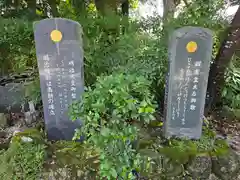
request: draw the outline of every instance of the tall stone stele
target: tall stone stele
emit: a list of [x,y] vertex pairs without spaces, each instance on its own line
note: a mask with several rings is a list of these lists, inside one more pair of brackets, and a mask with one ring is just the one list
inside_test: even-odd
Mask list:
[[49,140],[71,140],[74,134],[76,128],[81,127],[81,121],[79,120],[73,122],[69,119],[68,112],[69,105],[71,105],[74,101],[79,99],[84,90],[83,63],[82,33],[82,29],[79,23],[71,20],[59,18],[55,18],[49,19],[42,20],[34,24],[34,33],[38,65],[40,77],[41,93],[44,111],[44,117],[47,133]]
[[164,125],[166,138],[174,136],[182,138],[199,139],[202,133],[202,129],[205,99],[209,72],[212,53],[213,40],[212,33],[209,29],[198,27],[184,27],[176,30],[172,35],[169,42],[169,69],[166,80],[165,101],[165,121]]

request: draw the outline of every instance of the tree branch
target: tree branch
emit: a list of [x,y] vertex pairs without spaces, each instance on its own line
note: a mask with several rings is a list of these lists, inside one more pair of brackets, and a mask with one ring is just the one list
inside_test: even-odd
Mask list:
[[183,0],[184,3],[187,8],[189,8],[190,5],[189,4],[187,1],[188,0]]
[[188,4],[187,0],[183,0],[184,3],[186,7],[189,7],[189,2]]

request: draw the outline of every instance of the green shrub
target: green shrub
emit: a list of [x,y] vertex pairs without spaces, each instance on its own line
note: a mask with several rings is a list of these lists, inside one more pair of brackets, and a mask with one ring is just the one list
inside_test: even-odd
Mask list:
[[34,43],[32,24],[32,23],[25,20],[17,19],[4,19],[0,18],[0,33],[1,31],[0,38],[0,70],[2,74],[5,74],[11,72],[19,71],[23,71],[28,67],[36,67],[36,63]]
[[224,88],[222,93],[223,101],[224,105],[226,105],[231,108],[236,109],[240,109],[240,68],[239,64],[235,63],[239,61],[239,58],[236,56],[235,55],[232,61],[233,61],[228,69],[226,73],[226,76]]
[[100,177],[115,178],[119,175],[127,179],[132,178],[131,170],[138,168],[140,163],[140,158],[133,147],[131,142],[137,140],[139,128],[133,124],[141,123],[142,124],[147,124],[154,119],[153,113],[154,114],[156,106],[150,91],[150,82],[142,76],[133,75],[118,73],[112,74],[114,75],[100,77],[93,88],[88,88],[86,92],[85,92],[81,101],[72,105],[71,112],[72,119],[80,118],[83,122],[84,126],[77,131],[74,138],[78,138],[83,134],[87,137],[86,141],[98,150],[100,155]]
[[[95,11],[89,11],[87,15],[81,16],[77,16],[72,7],[63,2],[61,12],[62,16],[78,21],[81,25],[83,29],[84,49],[84,65],[85,71],[84,75],[85,79],[85,83],[88,87],[96,82],[96,78],[101,75],[109,75],[119,69],[129,73],[136,72],[140,75],[143,75],[151,81],[154,80],[158,81],[159,88],[157,89],[164,90],[163,82],[165,78],[167,54],[167,50],[164,42],[160,40],[160,37],[156,38],[152,38],[148,33],[142,31],[141,24],[135,20],[130,19],[128,26],[128,30],[122,33],[122,30],[125,26],[124,19],[117,15],[108,16],[106,17],[98,16]],[[109,32],[118,27],[114,35]]]
[[37,141],[33,140],[32,142],[24,142],[22,141],[20,136],[13,137],[13,141],[8,149],[9,150],[3,151],[0,155],[0,175],[2,179],[9,180],[34,180],[39,178],[40,174],[42,171],[43,165],[45,158],[45,145],[42,144]]
[[37,105],[40,101],[41,103],[41,96],[40,81],[38,75],[37,78],[34,78],[36,79],[25,87],[25,98],[29,100],[29,101],[33,101],[35,105],[36,103]]

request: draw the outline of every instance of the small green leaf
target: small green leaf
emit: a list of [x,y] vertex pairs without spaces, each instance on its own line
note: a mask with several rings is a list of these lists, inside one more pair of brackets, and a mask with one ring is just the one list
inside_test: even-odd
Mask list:
[[141,107],[140,109],[139,107],[138,113],[143,113],[145,109]]
[[111,175],[115,178],[117,178],[118,175],[115,169],[112,168],[111,171]]
[[146,113],[153,113],[155,110],[151,107],[146,107],[145,110]]
[[110,134],[110,130],[107,128],[102,128],[101,131],[101,135],[106,137]]

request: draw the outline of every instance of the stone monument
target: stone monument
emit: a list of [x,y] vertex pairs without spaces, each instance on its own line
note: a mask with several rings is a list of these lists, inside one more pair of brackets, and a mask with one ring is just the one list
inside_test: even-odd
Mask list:
[[165,93],[165,121],[164,125],[165,131],[165,136],[169,137],[173,136],[193,139],[197,139],[201,138],[206,91],[212,53],[213,39],[211,30],[199,27],[184,27],[176,30],[171,36],[169,44],[169,70],[167,75],[167,79]]
[[40,77],[41,93],[44,111],[45,126],[49,140],[71,140],[75,132],[75,129],[81,127],[81,121],[77,120],[73,122],[69,119],[68,112],[69,105],[71,105],[75,100],[79,100],[84,90],[83,50],[82,45],[82,29],[79,23],[71,20],[60,18],[53,18],[39,21],[34,24],[34,33],[38,65]]

